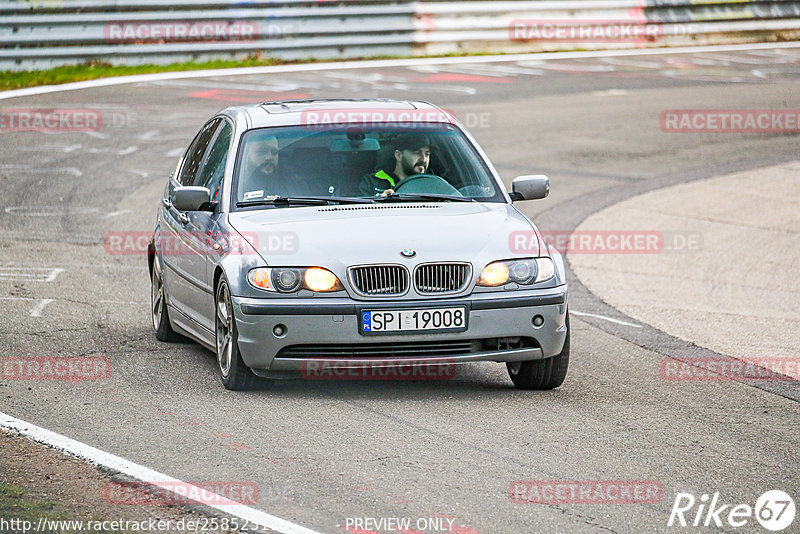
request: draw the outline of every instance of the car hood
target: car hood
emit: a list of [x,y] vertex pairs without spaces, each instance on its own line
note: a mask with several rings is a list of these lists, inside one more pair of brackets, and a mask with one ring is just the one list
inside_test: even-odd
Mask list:
[[[253,245],[270,266],[324,266],[342,275],[347,266],[377,263],[401,263],[407,266],[436,261],[468,261],[477,269],[482,269],[485,264],[500,259],[540,255],[537,238],[525,240],[529,244],[524,251],[511,251],[511,240],[514,235],[534,236],[531,222],[508,203],[389,203],[383,204],[273,208],[263,210],[234,212],[229,215],[229,223]],[[400,253],[405,249],[411,249],[416,253],[412,258],[404,258]]]

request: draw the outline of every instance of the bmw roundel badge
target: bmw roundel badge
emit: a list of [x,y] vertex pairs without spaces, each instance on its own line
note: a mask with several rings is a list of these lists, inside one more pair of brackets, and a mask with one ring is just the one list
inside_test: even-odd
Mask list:
[[415,256],[416,256],[416,252],[412,249],[403,249],[400,253],[400,255],[406,258],[411,258]]

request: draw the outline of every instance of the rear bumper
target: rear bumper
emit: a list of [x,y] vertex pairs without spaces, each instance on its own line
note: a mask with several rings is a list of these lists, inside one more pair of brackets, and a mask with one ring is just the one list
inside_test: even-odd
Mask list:
[[[239,338],[239,347],[245,364],[257,371],[300,371],[310,362],[320,362],[351,366],[367,366],[394,365],[399,361],[411,364],[458,363],[480,361],[508,362],[533,360],[551,357],[561,352],[566,335],[565,319],[567,298],[566,285],[553,288],[502,293],[498,292],[474,294],[466,298],[386,301],[357,301],[347,298],[273,299],[232,298]],[[388,334],[377,336],[363,335],[359,332],[360,310],[401,309],[432,306],[465,306],[468,314],[468,328],[462,332]],[[504,343],[508,348],[497,346],[495,339],[524,338],[526,342],[515,344]],[[545,319],[541,327],[534,327],[532,320],[538,314]],[[276,336],[273,330],[279,324],[285,328],[284,335]],[[414,347],[405,354],[403,347]]]

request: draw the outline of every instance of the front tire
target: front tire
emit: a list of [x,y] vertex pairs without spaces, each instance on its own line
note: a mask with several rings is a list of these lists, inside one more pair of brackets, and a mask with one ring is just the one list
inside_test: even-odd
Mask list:
[[244,363],[238,348],[238,336],[229,287],[226,281],[223,277],[217,287],[215,302],[215,330],[217,362],[221,380],[224,386],[230,390],[244,390],[253,388],[260,380]]
[[173,330],[170,323],[166,301],[166,296],[163,281],[163,274],[160,262],[157,255],[154,257],[151,272],[151,317],[156,337],[159,341],[170,342],[179,341],[182,337]]
[[570,334],[569,315],[568,310],[565,323],[567,330],[565,341],[561,352],[557,355],[548,359],[520,362],[510,362],[506,364],[511,380],[518,389],[531,390],[549,390],[559,387],[563,382],[566,376],[569,362],[570,346]]

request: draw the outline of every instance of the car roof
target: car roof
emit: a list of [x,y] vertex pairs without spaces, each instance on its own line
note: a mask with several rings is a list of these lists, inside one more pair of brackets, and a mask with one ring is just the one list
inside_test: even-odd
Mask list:
[[222,112],[234,117],[242,113],[248,117],[249,128],[280,126],[324,124],[343,124],[353,122],[360,124],[401,122],[405,124],[410,123],[426,123],[434,122],[448,124],[453,124],[453,118],[451,114],[432,104],[422,101],[408,101],[388,99],[353,99],[338,98],[334,99],[307,99],[270,101],[227,108]]

